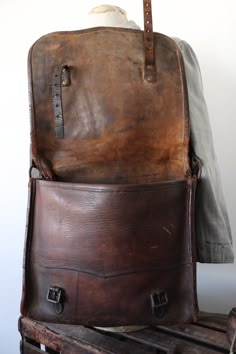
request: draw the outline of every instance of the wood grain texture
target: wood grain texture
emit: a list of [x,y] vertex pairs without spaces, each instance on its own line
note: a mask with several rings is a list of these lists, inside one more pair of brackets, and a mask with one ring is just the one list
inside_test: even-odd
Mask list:
[[33,345],[27,342],[27,340],[23,340],[20,345],[21,349],[21,354],[41,354],[45,353],[45,352]]
[[[151,327],[139,331],[128,333],[115,333],[77,326],[53,324],[46,324],[41,322],[37,322],[24,318],[21,319],[21,333],[23,337],[28,337],[46,344],[50,342],[52,349],[57,347],[61,354],[88,353],[97,353],[124,354],[134,353],[137,354],[150,354],[157,353],[162,354],[166,353],[173,354],[216,354],[229,352],[229,344],[227,343],[225,334],[227,322],[227,316],[215,314],[207,314],[201,313],[199,320],[201,323],[205,316],[212,319],[213,328],[206,329],[198,324],[190,324],[183,326],[170,326],[165,329],[158,327]],[[215,329],[219,326],[219,322],[222,329],[220,331]],[[23,354],[27,354],[27,352],[23,350]]]

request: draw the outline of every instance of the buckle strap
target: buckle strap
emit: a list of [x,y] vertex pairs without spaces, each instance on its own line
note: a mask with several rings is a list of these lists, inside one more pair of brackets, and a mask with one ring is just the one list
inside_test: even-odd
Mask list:
[[151,304],[153,315],[158,318],[163,318],[167,311],[168,302],[169,304],[168,296],[166,291],[162,289],[157,289],[156,291],[151,294]]
[[57,66],[54,70],[52,81],[52,86],[53,104],[55,120],[55,131],[56,137],[60,139],[64,137],[64,121],[63,116],[62,95],[62,87],[65,87],[70,85],[70,74],[69,69],[67,65],[62,65],[64,66]]
[[157,80],[157,75],[155,65],[154,41],[153,28],[152,13],[152,9],[151,0],[143,0],[144,16],[144,48],[145,60],[144,77],[147,81],[151,83],[155,83]]

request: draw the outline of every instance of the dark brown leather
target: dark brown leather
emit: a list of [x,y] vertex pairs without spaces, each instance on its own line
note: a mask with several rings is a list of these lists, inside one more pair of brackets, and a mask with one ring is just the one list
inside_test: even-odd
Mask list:
[[52,86],[53,104],[55,119],[55,129],[56,137],[59,138],[63,138],[64,136],[64,123],[62,105],[62,95],[61,91],[62,85],[62,73],[63,67],[59,66],[57,66],[54,70],[52,81]]
[[[127,324],[168,323],[196,320],[195,260],[192,253],[193,233],[193,212],[196,177],[187,180],[143,185],[93,185],[40,181],[33,181],[34,215],[29,222],[27,253],[30,257],[27,265],[26,282],[29,290],[24,306],[23,314],[38,320],[68,323],[80,323],[104,326]],[[56,314],[53,304],[45,299],[50,286],[60,287],[64,292],[64,308],[61,314]],[[158,311],[153,311],[152,295],[161,290],[166,293],[168,303],[160,317]]]
[[64,121],[63,117],[62,96],[62,87],[66,87],[70,85],[70,77],[69,68],[66,66],[57,66],[54,70],[53,76],[52,79],[52,86],[53,104],[55,120],[55,129],[56,137],[59,138],[63,138],[64,136]]
[[33,45],[29,54],[29,76],[31,104],[31,144],[33,167],[37,168],[43,180],[31,179],[24,268],[24,286],[22,298],[22,314],[39,320],[55,322],[107,326],[168,323],[194,321],[197,315],[194,226],[194,210],[195,192],[199,167],[196,160],[190,166],[190,147],[189,114],[184,67],[179,49],[171,38],[152,32],[151,1],[144,1],[148,10],[144,7],[145,31],[116,28],[99,28],[70,32],[57,32],[44,36]]
[[157,81],[157,74],[155,64],[154,42],[153,28],[152,15],[152,9],[151,0],[143,0],[144,18],[144,39],[145,61],[145,78],[148,82],[153,83]]

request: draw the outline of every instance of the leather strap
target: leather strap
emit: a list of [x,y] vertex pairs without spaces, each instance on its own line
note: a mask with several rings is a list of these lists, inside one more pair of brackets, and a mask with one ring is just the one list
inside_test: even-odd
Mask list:
[[54,70],[52,82],[52,86],[53,104],[55,120],[55,133],[57,138],[63,138],[64,136],[64,121],[63,116],[62,95],[62,86],[69,86],[70,84],[70,80],[69,69],[67,65],[63,65],[65,66],[57,66]]
[[151,0],[143,0],[144,16],[144,45],[145,63],[145,67],[144,76],[147,81],[151,83],[153,83],[157,81],[157,75],[155,65],[154,41],[153,29],[152,14],[152,9]]

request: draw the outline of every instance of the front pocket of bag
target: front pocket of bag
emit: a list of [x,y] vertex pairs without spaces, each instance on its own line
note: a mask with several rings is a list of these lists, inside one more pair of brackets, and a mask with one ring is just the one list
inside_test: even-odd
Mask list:
[[[41,181],[36,181],[35,204],[30,254],[31,283],[37,284],[35,294],[40,292],[39,301],[46,301],[46,295],[50,286],[59,286],[65,290],[66,296],[70,301],[68,313],[74,313],[81,308],[80,303],[85,303],[93,309],[92,302],[99,305],[99,312],[104,313],[105,309],[101,309],[101,302],[95,298],[101,296],[98,292],[109,292],[111,287],[120,297],[123,292],[119,290],[123,283],[126,289],[123,293],[132,294],[139,291],[145,292],[145,284],[149,281],[155,283],[152,288],[157,288],[158,278],[163,278],[163,274],[169,274],[169,278],[175,283],[173,274],[178,273],[187,265],[188,269],[193,260],[192,247],[192,227],[191,210],[193,183],[189,180],[144,185],[91,185]],[[119,291],[115,290],[116,278]],[[131,301],[129,294],[126,301]],[[135,281],[132,285],[132,274]],[[191,285],[194,279],[191,274]]]

